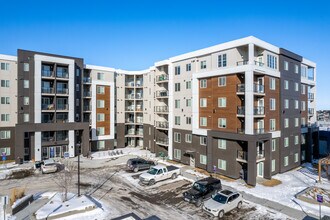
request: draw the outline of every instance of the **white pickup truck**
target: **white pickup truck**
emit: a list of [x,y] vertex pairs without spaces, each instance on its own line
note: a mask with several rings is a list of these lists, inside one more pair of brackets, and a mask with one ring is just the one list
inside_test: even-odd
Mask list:
[[143,184],[153,185],[154,184],[157,182],[171,178],[173,179],[177,178],[178,175],[180,175],[180,168],[173,166],[171,166],[157,165],[153,167],[148,171],[146,172],[141,174],[139,177],[140,182]]

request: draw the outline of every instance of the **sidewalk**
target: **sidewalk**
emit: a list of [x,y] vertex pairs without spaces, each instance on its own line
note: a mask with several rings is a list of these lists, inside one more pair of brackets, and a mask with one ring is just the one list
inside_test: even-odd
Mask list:
[[[311,214],[306,214],[303,210],[299,210],[289,207],[283,205],[277,202],[271,201],[264,198],[260,198],[250,194],[246,193],[243,191],[239,191],[243,196],[244,199],[251,202],[258,204],[270,209],[277,211],[295,219],[314,220],[319,219],[318,217]],[[194,170],[194,168],[189,166],[186,166],[181,168],[182,176],[191,180],[195,181],[202,178],[193,174],[185,172],[187,171],[185,170]],[[223,184],[225,188],[237,191],[237,190],[228,185]]]

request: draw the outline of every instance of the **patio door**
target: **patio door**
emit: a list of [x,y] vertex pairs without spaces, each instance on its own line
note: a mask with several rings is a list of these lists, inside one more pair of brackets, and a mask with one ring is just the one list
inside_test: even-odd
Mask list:
[[259,162],[257,165],[257,175],[258,177],[262,177],[263,179],[264,173],[264,162]]

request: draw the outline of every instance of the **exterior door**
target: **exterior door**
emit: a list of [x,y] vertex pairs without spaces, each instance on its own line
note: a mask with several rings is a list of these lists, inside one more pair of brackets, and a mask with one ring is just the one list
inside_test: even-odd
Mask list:
[[264,99],[262,98],[263,99],[259,99],[258,102],[258,108],[257,113],[260,115],[264,114]]
[[190,155],[190,165],[191,167],[195,167],[195,157],[192,155]]
[[257,124],[258,127],[256,128],[258,129],[257,133],[263,133],[264,127],[264,120],[259,120]]
[[262,177],[263,179],[264,171],[264,162],[259,162],[257,165],[257,175],[258,177]]

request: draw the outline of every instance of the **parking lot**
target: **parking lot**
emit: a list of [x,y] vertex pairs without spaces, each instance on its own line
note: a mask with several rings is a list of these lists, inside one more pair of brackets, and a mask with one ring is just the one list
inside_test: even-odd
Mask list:
[[[138,178],[140,173],[127,172],[123,163],[128,158],[123,158],[117,161],[115,160],[104,160],[101,164],[99,160],[93,164],[94,160],[87,160],[83,162],[81,172],[81,192],[92,196],[101,203],[104,211],[108,213],[105,219],[109,219],[133,212],[142,218],[145,218],[154,215],[162,219],[214,219],[203,212],[201,208],[183,201],[182,193],[190,188],[192,182],[180,177],[174,180],[166,180],[151,186],[140,185]],[[0,192],[9,194],[10,188],[21,187],[26,188],[26,194],[32,194],[47,191],[60,191],[54,180],[58,174],[43,174],[39,173],[22,179],[1,180],[0,188]],[[242,209],[233,211],[225,215],[224,219],[272,219],[276,218],[274,214],[267,211],[258,205],[244,202]],[[77,192],[77,177],[75,174],[70,190],[75,193]]]

